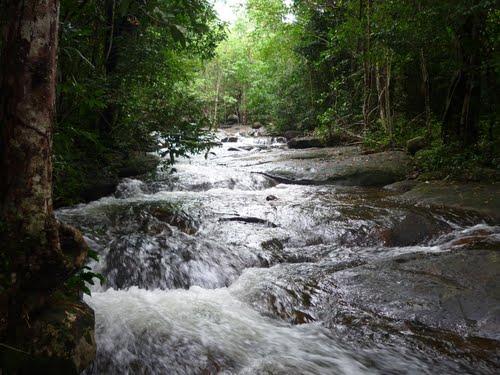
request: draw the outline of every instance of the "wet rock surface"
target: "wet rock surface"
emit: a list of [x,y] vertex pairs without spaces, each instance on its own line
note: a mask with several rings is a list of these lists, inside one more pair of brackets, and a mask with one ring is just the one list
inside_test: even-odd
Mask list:
[[[94,288],[92,297],[86,300],[96,313],[97,358],[87,374],[115,373],[182,374],[229,373],[248,374],[434,374],[497,374],[499,354],[499,262],[500,228],[491,213],[491,201],[451,207],[410,200],[418,187],[378,188],[405,178],[412,165],[405,153],[392,152],[364,155],[359,147],[344,147],[290,150],[282,141],[271,137],[246,137],[241,134],[249,130],[242,126],[226,130],[218,138],[238,136],[238,141],[215,148],[208,157],[198,156],[179,161],[173,173],[160,174],[153,180],[123,180],[115,195],[87,204],[57,211],[60,219],[82,229],[89,244],[102,255],[99,262],[90,266],[107,277],[106,284]],[[441,189],[432,198],[441,200]]]
[[404,179],[411,169],[411,160],[404,152],[386,152],[364,155],[359,155],[359,149],[355,147],[342,147],[337,149],[313,150],[298,150],[293,153],[289,152],[272,160],[266,160],[253,166],[253,171],[261,173],[276,180],[281,183],[304,184],[332,184],[348,186],[384,186]]
[[334,287],[329,299],[335,306],[344,305],[385,318],[389,321],[403,321],[416,328],[426,327],[451,332],[465,338],[479,338],[500,340],[500,292],[496,284],[500,275],[500,252],[491,250],[473,250],[469,249],[433,255],[411,254],[384,261],[336,272],[330,282]]
[[439,233],[445,232],[449,227],[445,222],[438,222],[430,217],[419,213],[409,212],[411,213],[406,214],[402,220],[394,224],[393,227],[381,230],[379,234],[381,238],[386,246],[407,246],[416,245],[430,239]]
[[475,212],[490,218],[490,220],[499,222],[500,218],[500,186],[498,183],[488,184],[472,183],[466,184],[435,182],[419,184],[406,193],[401,195],[397,199],[409,201],[424,206],[429,206],[442,207]]

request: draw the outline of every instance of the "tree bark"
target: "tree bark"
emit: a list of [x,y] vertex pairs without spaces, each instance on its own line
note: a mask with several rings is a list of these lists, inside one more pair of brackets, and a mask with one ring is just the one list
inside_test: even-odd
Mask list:
[[[112,80],[118,66],[119,51],[118,40],[121,36],[123,30],[123,26],[125,21],[123,17],[116,17],[116,0],[106,0],[105,5],[106,28],[107,30],[106,37],[104,43],[104,66],[109,90],[113,92],[114,86]],[[101,114],[98,124],[98,129],[102,137],[106,137],[110,134],[116,121],[118,109],[116,105],[111,100],[107,105]]]
[[431,114],[430,97],[429,74],[428,76],[427,64],[423,48],[420,48],[420,63],[422,79],[423,92],[424,96],[425,110],[425,114],[426,128],[427,138],[430,138],[431,134]]
[[[0,123],[2,130],[2,151],[0,157],[0,170],[2,182],[0,190],[0,242],[2,246],[2,276],[0,288],[2,322],[0,331],[6,330],[15,337],[15,329],[21,324],[29,325],[29,314],[43,306],[53,288],[59,287],[76,268],[82,265],[87,249],[82,239],[78,244],[70,238],[76,238],[77,232],[72,228],[67,228],[61,232],[53,213],[52,196],[52,139],[55,110],[55,98],[58,34],[59,0],[10,0],[6,2],[8,21],[3,34],[0,85]],[[74,245],[71,256],[64,255],[60,241]]]
[[[363,49],[363,104],[362,108],[363,116],[364,130],[365,134],[370,127],[371,123],[370,118],[372,110],[372,104],[371,95],[372,93],[373,69],[370,62],[371,36],[371,12],[372,0],[367,0],[366,5],[366,16],[365,14],[366,21],[364,42]],[[362,5],[360,5],[360,17],[362,14]]]
[[217,71],[216,90],[215,97],[214,110],[213,119],[211,125],[215,130],[218,126],[218,111],[219,99],[220,91],[221,77],[222,73],[217,65]]
[[476,12],[468,15],[466,19],[455,32],[457,40],[457,47],[460,64],[460,69],[456,72],[449,89],[443,121],[443,139],[446,144],[457,140],[462,144],[467,145],[474,144],[478,137],[478,129],[481,106],[481,80],[485,70],[481,67],[484,44],[483,38],[486,15],[482,12]]
[[383,64],[377,62],[375,69],[376,86],[378,95],[378,105],[381,122],[386,132],[392,140],[393,134],[393,124],[391,98],[391,81],[392,75],[391,71],[392,61],[392,53],[389,51],[385,51],[385,60]]
[[2,71],[0,117],[2,128],[3,150],[1,158],[2,187],[1,192],[1,213],[4,220],[11,223],[16,221],[19,230],[30,236],[39,237],[52,219],[52,130],[55,107],[56,57],[58,38],[58,22],[59,4],[58,0],[9,1],[8,16],[9,23],[3,35]]

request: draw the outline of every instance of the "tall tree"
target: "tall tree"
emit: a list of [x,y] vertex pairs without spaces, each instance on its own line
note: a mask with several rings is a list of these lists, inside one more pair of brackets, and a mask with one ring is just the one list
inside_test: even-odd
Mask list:
[[[0,104],[0,123],[2,131],[2,151],[0,159],[0,169],[2,184],[0,190],[0,208],[2,255],[2,281],[0,289],[4,310],[3,325],[12,336],[19,325],[29,326],[30,314],[43,306],[55,287],[59,287],[82,263],[86,256],[86,246],[76,230],[59,224],[54,217],[52,201],[52,137],[55,108],[56,63],[57,59],[59,0],[10,0],[6,2],[7,20],[2,41],[2,49]],[[79,237],[79,246],[71,256],[63,253],[62,244],[68,251],[66,239]]]
[[474,6],[466,9],[456,17],[457,21],[452,23],[459,62],[459,67],[453,79],[449,89],[443,121],[443,135],[446,141],[458,140],[463,144],[474,144],[477,140],[481,106],[481,84],[485,71],[482,66],[485,46],[485,23],[489,4],[478,0],[472,2]]

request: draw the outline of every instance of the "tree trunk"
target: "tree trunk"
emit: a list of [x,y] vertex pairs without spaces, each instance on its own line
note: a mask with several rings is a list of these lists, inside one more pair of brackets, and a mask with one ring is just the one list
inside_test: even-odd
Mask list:
[[425,114],[426,128],[427,138],[430,138],[431,134],[431,115],[430,96],[429,77],[428,73],[426,60],[423,48],[420,48],[420,61],[422,80],[425,108]]
[[385,51],[385,60],[384,64],[377,63],[375,70],[376,85],[378,96],[378,105],[381,122],[386,132],[392,140],[393,134],[393,126],[391,98],[391,84],[392,70],[391,71],[392,62],[391,51]]
[[[119,53],[117,39],[122,35],[124,19],[121,17],[117,17],[116,0],[106,0],[105,4],[106,18],[106,28],[107,32],[104,44],[104,66],[109,90],[113,92],[114,86],[111,80],[118,67],[118,59]],[[111,101],[107,105],[101,114],[98,124],[98,129],[102,137],[109,136],[116,120],[118,109],[115,103]]]
[[[365,37],[363,49],[363,79],[364,83],[363,88],[363,104],[362,109],[363,115],[364,131],[366,132],[370,127],[371,123],[370,118],[372,110],[371,100],[373,75],[372,73],[373,69],[370,63],[371,35],[371,10],[372,0],[367,0],[366,5],[366,16]],[[363,13],[360,9],[360,15]]]
[[28,235],[36,238],[45,233],[45,228],[52,219],[52,130],[55,108],[56,55],[57,48],[59,2],[55,0],[33,1],[10,1],[8,23],[3,40],[0,118],[2,126],[3,151],[1,159],[2,186],[1,191],[1,213],[4,220],[10,223],[16,222],[19,230]]
[[391,100],[391,92],[392,70],[392,52],[386,50],[385,83],[385,96],[384,94],[385,100],[385,104],[386,124],[389,136],[392,144],[393,140],[394,131],[393,126],[393,112]]
[[[2,305],[3,325],[0,330],[7,329],[12,332],[21,320],[29,326],[29,314],[43,305],[52,288],[61,284],[75,268],[75,264],[62,253],[59,226],[53,214],[52,195],[52,138],[55,109],[56,62],[58,34],[59,0],[9,0],[7,4],[8,23],[5,28],[2,43],[3,48],[0,80],[0,122],[2,129],[2,153],[0,157],[0,170],[2,181],[0,192],[0,231],[3,254],[1,272],[3,276],[0,288]],[[78,258],[86,249],[82,240],[74,254]]]
[[[419,51],[420,53],[420,67],[422,79],[422,90],[424,97],[425,114],[426,130],[426,137],[430,140],[431,134],[431,116],[430,93],[430,88],[428,71],[427,67],[427,63],[423,47],[420,47]],[[418,13],[422,13],[422,6],[421,2],[417,0],[415,3]]]
[[214,110],[213,119],[211,124],[214,129],[218,128],[218,112],[219,98],[220,92],[221,76],[222,74],[219,68],[217,66],[217,71],[216,90],[215,97]]
[[378,96],[378,103],[379,113],[380,119],[385,131],[388,131],[387,127],[386,116],[386,107],[384,98],[385,96],[385,84],[382,83],[384,79],[382,76],[383,72],[381,67],[379,63],[377,63],[375,69],[375,75],[376,85]]
[[449,89],[443,121],[443,138],[445,143],[457,141],[465,145],[473,144],[477,141],[479,120],[481,105],[481,76],[485,74],[481,65],[484,45],[483,34],[486,15],[483,13],[471,13],[462,25],[455,31],[457,40],[458,53],[461,65],[454,77]]

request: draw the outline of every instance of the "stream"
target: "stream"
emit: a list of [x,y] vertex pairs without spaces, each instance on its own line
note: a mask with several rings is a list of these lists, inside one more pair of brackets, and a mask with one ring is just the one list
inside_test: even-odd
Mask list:
[[[58,218],[81,229],[89,245],[99,253],[101,259],[90,266],[105,276],[106,284],[93,286],[92,296],[84,298],[96,314],[97,358],[86,374],[469,374],[495,374],[499,370],[500,313],[498,279],[500,228],[478,216],[442,209],[428,209],[392,199],[395,193],[384,189],[331,184],[283,183],[260,171],[277,157],[300,151],[288,150],[282,140],[269,137],[239,137],[237,142],[224,143],[207,155],[198,155],[178,161],[173,172],[159,172],[154,179],[123,179],[115,194],[97,201],[58,210]],[[425,229],[413,237],[411,225],[402,228],[397,236],[386,238],[409,219]],[[288,168],[300,167],[301,157],[291,160]],[[479,288],[474,281],[478,273],[484,282]]]

